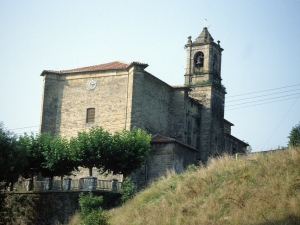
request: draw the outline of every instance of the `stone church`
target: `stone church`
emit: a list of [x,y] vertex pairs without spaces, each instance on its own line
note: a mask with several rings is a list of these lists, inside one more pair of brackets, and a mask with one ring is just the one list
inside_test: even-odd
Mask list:
[[132,176],[141,184],[146,183],[165,173],[166,169],[173,169],[177,172],[181,172],[190,164],[195,164],[199,161],[205,162],[210,157],[216,156],[226,152],[230,154],[245,152],[248,144],[231,135],[231,129],[232,123],[224,119],[225,96],[226,92],[225,88],[222,84],[221,71],[221,58],[223,49],[219,41],[215,42],[205,26],[194,42],[190,36],[186,44],[186,71],[184,75],[184,85],[176,86],[169,85],[145,70],[149,64],[137,62],[128,63],[117,61],[91,66],[61,71],[49,70],[44,70],[41,75],[44,79],[40,132],[50,132],[54,134],[61,134],[67,137],[76,136],[78,131],[87,130],[93,126],[101,126],[110,132],[137,127],[145,130],[153,136],[151,142],[151,153],[144,166]]

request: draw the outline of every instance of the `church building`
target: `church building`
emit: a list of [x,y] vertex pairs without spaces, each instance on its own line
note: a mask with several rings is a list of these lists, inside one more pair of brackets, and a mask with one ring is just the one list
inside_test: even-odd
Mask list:
[[173,169],[177,172],[181,172],[190,164],[195,164],[199,161],[205,162],[210,157],[216,156],[225,152],[232,154],[245,152],[248,144],[231,135],[231,129],[232,123],[224,119],[224,111],[226,90],[222,84],[221,69],[222,49],[219,40],[216,44],[205,26],[194,42],[190,36],[186,44],[186,71],[184,75],[184,84],[179,86],[169,85],[145,70],[149,64],[137,62],[128,63],[117,61],[91,66],[61,71],[49,70],[44,70],[41,75],[44,79],[40,132],[50,132],[54,134],[60,134],[69,138],[77,135],[78,131],[88,130],[91,126],[100,126],[112,133],[124,129],[140,128],[152,134],[151,147],[151,153],[144,166],[133,177],[142,184],[154,179],[169,169]]

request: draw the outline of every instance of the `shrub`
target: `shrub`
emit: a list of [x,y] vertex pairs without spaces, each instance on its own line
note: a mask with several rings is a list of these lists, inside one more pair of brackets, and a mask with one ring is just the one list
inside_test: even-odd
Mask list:
[[288,143],[290,147],[295,147],[300,146],[300,122],[299,124],[292,128],[292,130],[290,132],[290,136],[288,136],[289,139],[289,143]]
[[124,179],[122,189],[120,190],[121,196],[121,200],[123,204],[126,200],[127,200],[131,198],[137,191],[137,186],[130,180],[132,179],[128,177]]
[[103,197],[101,196],[97,196],[93,197],[91,192],[89,192],[89,194],[80,193],[79,197],[80,213],[80,219],[82,220],[82,224],[87,225],[107,225],[106,218],[103,214],[103,211],[101,207],[101,206],[103,202]]
[[103,211],[101,207],[100,208],[96,210],[92,210],[83,220],[83,224],[86,225],[108,225],[106,217],[103,215]]

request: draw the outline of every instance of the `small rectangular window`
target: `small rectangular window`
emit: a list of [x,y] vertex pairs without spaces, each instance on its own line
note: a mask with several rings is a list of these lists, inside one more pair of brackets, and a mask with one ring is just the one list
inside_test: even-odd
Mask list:
[[86,123],[91,123],[95,122],[95,108],[88,108],[87,111]]

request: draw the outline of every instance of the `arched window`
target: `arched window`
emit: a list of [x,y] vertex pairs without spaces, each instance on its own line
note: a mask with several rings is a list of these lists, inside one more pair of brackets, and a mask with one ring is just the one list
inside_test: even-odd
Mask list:
[[203,52],[200,51],[198,52],[194,55],[194,66],[197,68],[203,67],[204,63],[204,56]]
[[88,108],[87,110],[86,119],[86,123],[91,123],[95,122],[95,108]]

